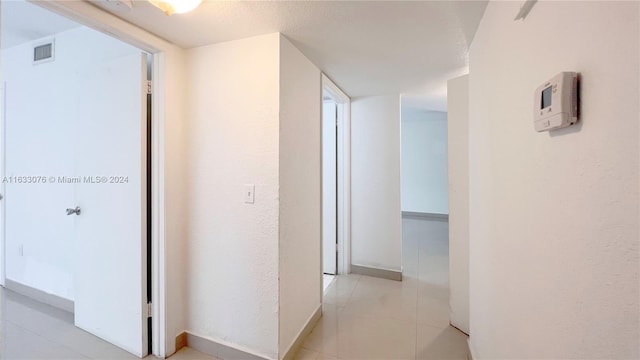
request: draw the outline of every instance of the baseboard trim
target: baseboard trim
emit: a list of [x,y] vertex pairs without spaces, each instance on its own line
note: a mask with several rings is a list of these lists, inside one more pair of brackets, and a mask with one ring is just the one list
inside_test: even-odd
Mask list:
[[291,345],[289,347],[282,358],[284,360],[293,360],[297,354],[303,343],[306,338],[311,332],[322,316],[322,304],[320,304],[316,310],[307,321],[305,325]]
[[187,331],[185,331],[176,336],[176,351],[187,346],[198,351],[212,356],[218,359],[225,360],[273,360],[271,358],[256,354],[246,349],[240,349],[209,338],[193,334]]
[[[243,350],[223,344],[214,340],[193,334],[187,331],[184,331],[176,336],[175,342],[176,352],[185,347],[189,347],[200,352],[210,355],[222,360],[272,360],[267,357],[262,356]],[[322,316],[322,305],[320,305],[308,320],[305,325],[284,355],[283,360],[290,360],[294,359],[303,342],[315,326]]]
[[453,327],[467,336],[469,336],[469,334],[456,325],[450,322],[449,325]]
[[392,280],[398,281],[402,281],[402,272],[398,271],[389,270],[374,268],[363,266],[351,264],[351,272],[356,274],[375,277]]
[[430,213],[414,212],[406,211],[402,211],[402,217],[413,218],[421,218],[433,220],[448,221],[450,215],[446,214]]
[[49,305],[65,311],[73,313],[74,311],[74,301],[60,297],[18,282],[6,278],[5,281],[5,288],[19,294]]
[[474,355],[474,353],[470,339],[471,338],[467,339],[467,351],[468,349],[467,356],[468,360],[473,360],[477,358]]
[[182,332],[176,336],[175,343],[175,352],[177,352],[183,348],[188,346],[187,332]]

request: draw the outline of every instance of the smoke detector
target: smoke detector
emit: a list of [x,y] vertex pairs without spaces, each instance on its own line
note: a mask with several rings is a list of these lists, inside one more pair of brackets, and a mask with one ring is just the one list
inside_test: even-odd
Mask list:
[[129,11],[132,9],[133,5],[133,0],[103,0],[103,3],[117,11]]

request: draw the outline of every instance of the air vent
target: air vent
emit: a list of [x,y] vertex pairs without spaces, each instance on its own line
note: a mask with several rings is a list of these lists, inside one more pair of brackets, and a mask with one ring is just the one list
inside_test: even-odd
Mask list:
[[34,65],[46,62],[54,61],[54,42],[52,38],[47,41],[45,41],[34,44],[33,53],[33,63]]

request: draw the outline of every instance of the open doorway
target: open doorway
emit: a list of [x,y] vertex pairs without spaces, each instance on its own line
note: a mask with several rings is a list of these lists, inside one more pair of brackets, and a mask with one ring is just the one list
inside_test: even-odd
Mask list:
[[148,55],[137,48],[24,1],[2,3],[2,165],[2,285],[7,289],[71,313],[74,325],[140,357],[149,354],[151,333],[147,311],[150,292],[148,209],[149,140]]
[[323,290],[327,289],[335,275],[350,273],[350,173],[349,169],[350,165],[350,100],[330,79],[323,75],[322,144],[322,239],[323,259],[322,263],[323,283]]
[[337,190],[338,184],[338,171],[337,162],[338,144],[337,140],[338,132],[338,123],[337,104],[327,92],[323,92],[323,115],[322,120],[323,124],[322,141],[323,152],[322,161],[322,169],[323,179],[322,183],[323,205],[322,215],[323,223],[323,289],[326,290],[337,273],[339,248],[338,247],[338,229],[337,225],[338,221],[337,212],[338,194]]
[[445,327],[449,326],[449,236],[448,213],[448,148],[447,115],[446,108],[433,108],[418,97],[407,97],[403,96],[401,100],[401,189],[403,265],[403,277],[417,282],[421,289],[418,293],[418,316],[421,321],[429,321],[435,325]]

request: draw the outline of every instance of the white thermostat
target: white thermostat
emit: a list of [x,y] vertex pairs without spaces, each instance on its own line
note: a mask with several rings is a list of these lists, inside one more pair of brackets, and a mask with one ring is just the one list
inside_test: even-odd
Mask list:
[[561,72],[539,87],[537,89],[534,96],[534,129],[539,132],[563,128],[575,124],[578,120],[579,99],[578,96],[578,74],[575,72]]

